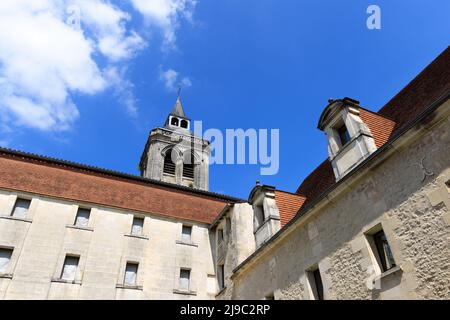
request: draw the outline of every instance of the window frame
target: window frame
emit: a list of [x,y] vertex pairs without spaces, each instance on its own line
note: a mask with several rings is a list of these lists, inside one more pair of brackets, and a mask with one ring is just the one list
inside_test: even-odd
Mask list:
[[[14,218],[23,219],[29,218],[28,217],[28,215],[30,211],[32,200],[32,199],[21,197],[17,197],[14,202],[14,203],[10,216]],[[25,212],[24,216],[16,215],[15,216],[16,210],[17,206],[18,208],[18,203],[23,201],[28,203],[28,205],[24,212]]]
[[322,275],[320,271],[320,269],[318,265],[317,265],[308,269],[306,272],[308,282],[311,292],[310,292],[312,300],[325,300],[325,293],[323,285]]
[[[138,282],[139,268],[139,262],[131,261],[126,261],[123,276],[123,286],[133,287],[137,286]],[[134,274],[134,279],[133,283],[127,283],[127,271],[129,266],[135,266],[136,268]]]
[[[193,226],[191,225],[184,224],[182,225],[181,236],[181,241],[184,243],[192,243]],[[186,237],[184,232],[185,230],[189,230],[189,234],[188,238]]]
[[[64,280],[62,281],[72,282],[76,281],[77,277],[77,275],[80,263],[80,256],[78,255],[70,254],[66,254],[66,255],[63,262],[60,274],[59,279]],[[71,259],[76,259],[77,263],[76,264],[75,270],[73,272],[73,279],[70,279],[64,278],[64,274],[66,269],[67,263],[66,263],[69,257]]]
[[10,254],[8,258],[8,260],[6,264],[5,263],[4,268],[2,271],[0,268],[0,274],[8,274],[11,266],[12,260],[14,253],[14,248],[12,247],[0,247],[0,251],[9,252]]
[[225,265],[226,264],[222,263],[220,265],[219,263],[218,270],[219,276],[218,278],[219,290],[222,290],[226,288],[225,283]]
[[184,155],[183,157],[183,161],[182,168],[183,168],[182,173],[182,178],[185,179],[194,180],[195,178],[195,165],[196,167],[194,153],[190,152],[189,153]]
[[223,243],[225,239],[225,235],[223,227],[222,228],[218,228],[217,231],[217,241],[218,245],[222,244]]
[[[348,144],[351,140],[351,136],[347,126],[346,126],[345,122],[340,122],[334,129],[338,138],[339,138],[340,146],[343,147]],[[344,136],[344,140],[343,138]]]
[[[130,233],[130,235],[139,237],[142,236],[143,236],[144,231],[145,217],[133,216]],[[135,233],[135,227],[139,227],[140,229],[139,233]],[[136,221],[142,221],[142,223],[141,225],[135,224]]]
[[173,148],[170,148],[165,152],[163,160],[163,174],[174,176],[175,176],[176,172],[176,164],[172,159]]
[[254,218],[254,233],[256,233],[259,229],[266,221],[266,216],[263,203],[259,203],[261,204],[256,204],[253,206]]
[[[87,228],[89,225],[90,218],[91,214],[91,208],[79,207],[77,210],[75,218],[73,225],[74,226],[83,228]],[[78,224],[78,220],[80,212],[87,212],[88,215],[86,221],[86,225]]]
[[[386,272],[396,267],[397,265],[394,258],[391,247],[387,238],[386,234],[383,229],[382,229],[371,235],[372,238],[375,245],[377,255],[380,269],[382,273]],[[381,238],[384,237],[384,240]]]
[[175,126],[179,127],[180,123],[180,121],[177,117],[173,117],[173,115],[170,119],[170,124],[171,126]]
[[[189,292],[191,288],[191,280],[192,270],[189,268],[180,268],[179,276],[178,287],[180,291]],[[186,278],[182,277],[183,275],[183,273],[187,273],[188,277],[187,277],[187,287],[186,289],[183,285],[182,287],[182,279],[186,279]]]

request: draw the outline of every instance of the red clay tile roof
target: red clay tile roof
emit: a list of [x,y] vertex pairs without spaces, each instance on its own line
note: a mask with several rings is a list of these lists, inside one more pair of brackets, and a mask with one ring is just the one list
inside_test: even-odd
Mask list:
[[442,96],[450,91],[450,46],[443,52],[404,88],[396,95],[382,108],[378,112],[379,114],[395,120],[397,124],[393,133],[397,132],[410,123],[420,114],[433,102],[437,100]]
[[239,202],[239,199],[195,190],[190,191],[185,188],[160,184],[151,180],[107,172],[91,168],[50,159],[16,152],[10,150],[0,149],[0,188],[10,190],[27,192],[51,197],[55,197],[69,200],[96,204],[153,214],[207,223],[211,223],[221,211],[228,202]]
[[[392,135],[398,132],[414,120],[431,105],[435,101],[450,91],[450,46],[444,51],[414,79],[394,97],[382,108],[381,108],[377,114],[360,108],[360,113],[362,120],[366,122],[373,135],[378,148],[387,142]],[[304,180],[298,188],[296,193],[307,198],[305,203],[309,203],[322,194],[335,183],[335,179],[331,164],[328,159],[323,162],[308,176]]]
[[394,129],[396,122],[392,120],[386,118],[376,113],[360,108],[360,117],[363,122],[368,126],[372,134],[377,148],[378,148],[385,144],[389,139]]
[[282,227],[294,217],[305,201],[306,199],[305,197],[295,194],[279,190],[275,190],[275,199],[277,206],[279,210],[281,226]]

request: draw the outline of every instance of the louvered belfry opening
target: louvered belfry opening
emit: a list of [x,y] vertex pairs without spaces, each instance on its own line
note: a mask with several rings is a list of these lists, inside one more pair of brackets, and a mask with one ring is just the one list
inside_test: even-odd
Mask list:
[[190,179],[194,179],[194,157],[192,153],[190,153],[184,157],[183,168],[183,177],[186,178]]
[[175,175],[175,171],[176,165],[172,160],[172,153],[173,149],[171,149],[166,152],[164,160],[163,173],[168,174]]

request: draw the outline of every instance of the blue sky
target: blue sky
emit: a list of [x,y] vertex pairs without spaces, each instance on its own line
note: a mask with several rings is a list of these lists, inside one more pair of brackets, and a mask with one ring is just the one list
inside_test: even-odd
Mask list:
[[[323,133],[316,128],[318,119],[329,98],[351,97],[360,100],[362,105],[375,111],[381,107],[450,44],[450,2],[446,0],[421,1],[305,0],[198,0],[149,0],[93,1],[114,9],[115,16],[106,22],[97,17],[85,22],[87,9],[81,0],[81,38],[71,33],[76,44],[68,43],[63,47],[57,33],[48,42],[48,51],[37,52],[43,57],[25,64],[0,53],[0,144],[12,148],[138,175],[137,166],[150,129],[162,125],[176,98],[176,89],[168,80],[185,83],[181,98],[187,115],[194,120],[202,120],[204,128],[269,128],[280,128],[280,170],[276,176],[260,176],[260,165],[215,165],[210,167],[210,190],[245,198],[257,179],[281,189],[294,192],[304,177],[327,157],[326,140]],[[13,41],[0,31],[0,50],[14,48],[14,57],[39,38],[33,52],[43,47],[39,33],[28,38],[29,32],[20,33]],[[67,19],[66,3],[62,0],[60,9],[48,5],[26,13],[22,16],[32,20],[44,10],[50,10],[49,21]],[[366,27],[367,7],[376,3],[381,9],[381,30],[370,30]],[[18,5],[13,10],[0,5],[0,15],[21,16],[25,7]],[[33,75],[29,83],[23,74],[13,70],[25,70]],[[35,117],[43,120],[39,124],[33,117],[37,107],[41,112]],[[48,90],[49,94],[44,96],[33,88]],[[85,43],[92,44],[91,50],[84,48]],[[14,107],[11,101],[19,101],[19,107]],[[10,99],[24,96],[26,100]],[[63,66],[59,69],[53,66],[58,63]],[[10,27],[21,29],[23,24]],[[41,72],[32,72],[37,66]]]

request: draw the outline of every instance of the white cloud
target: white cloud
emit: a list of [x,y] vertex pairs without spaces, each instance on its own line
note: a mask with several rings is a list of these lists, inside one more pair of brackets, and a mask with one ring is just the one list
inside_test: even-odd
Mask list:
[[187,77],[184,77],[179,80],[179,73],[173,69],[169,68],[170,69],[164,70],[160,69],[160,80],[163,81],[165,86],[167,90],[171,91],[175,91],[180,87],[186,88],[191,86],[192,84],[191,80]]
[[[105,0],[71,0],[70,5],[80,8],[78,12],[68,11],[70,1],[40,0],[33,1],[21,0],[1,0],[0,5],[0,121],[12,122],[17,126],[25,126],[45,130],[64,130],[69,128],[79,115],[78,109],[71,99],[71,94],[78,93],[91,95],[102,91],[110,85],[103,69],[96,62],[92,56],[99,53],[108,60],[110,65],[130,58],[146,44],[134,31],[127,32],[125,25],[129,18],[127,14]],[[81,13],[81,30],[65,23],[70,18],[67,13],[74,14]],[[120,85],[120,81],[116,78],[115,85]]]
[[[79,117],[79,111],[72,98],[73,94],[95,95],[110,87],[120,102],[125,106],[129,115],[136,116],[138,111],[133,93],[133,85],[127,78],[127,62],[146,47],[147,43],[139,34],[130,27],[131,15],[108,0],[0,0],[0,125],[9,128],[24,126],[46,131],[57,131],[69,129]],[[128,0],[144,16],[146,21],[163,31],[165,43],[174,47],[176,31],[181,17],[190,21],[196,0]],[[177,72],[172,84],[169,71],[166,83],[172,88],[181,82],[185,86],[191,86],[189,78],[184,78],[179,81]]]
[[128,115],[134,118],[137,117],[138,111],[136,104],[136,100],[133,94],[133,90],[134,86],[131,82],[125,78],[126,69],[125,67],[120,69],[116,67],[111,67],[106,70],[105,75],[109,83],[113,86],[115,95],[121,103],[121,104],[125,106]]
[[197,3],[197,0],[130,0],[136,10],[140,12],[146,19],[150,23],[158,26],[162,29],[164,37],[165,45],[170,48],[174,47],[176,38],[176,31],[179,26],[179,21],[181,17],[188,21],[192,21],[193,12]]

